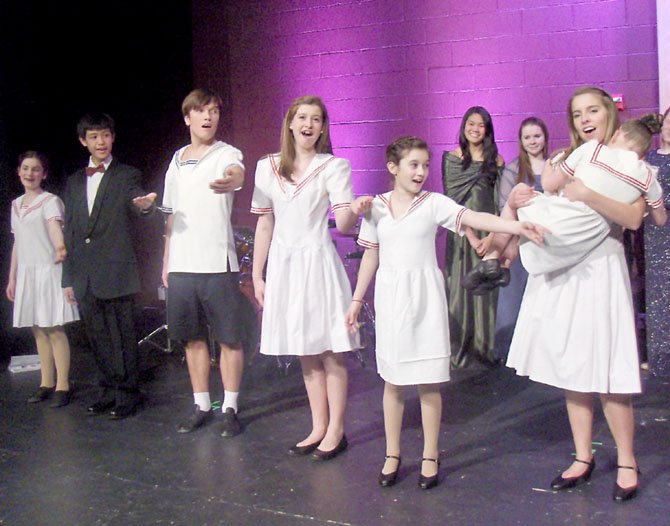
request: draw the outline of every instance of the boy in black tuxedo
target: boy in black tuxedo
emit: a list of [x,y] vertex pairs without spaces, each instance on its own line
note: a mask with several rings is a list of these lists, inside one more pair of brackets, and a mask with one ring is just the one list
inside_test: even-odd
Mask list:
[[77,128],[80,143],[90,152],[88,167],[80,169],[68,178],[63,199],[65,206],[64,234],[68,257],[63,264],[62,284],[69,302],[78,303],[88,332],[98,370],[101,393],[99,399],[88,407],[89,414],[100,414],[108,411],[111,419],[123,419],[135,413],[139,403],[138,378],[138,352],[133,320],[133,295],[141,290],[132,237],[132,223],[135,216],[149,213],[153,208],[156,193],[145,194],[140,185],[141,171],[112,159],[112,148],[115,137],[114,121],[108,114],[86,114],[80,119]]

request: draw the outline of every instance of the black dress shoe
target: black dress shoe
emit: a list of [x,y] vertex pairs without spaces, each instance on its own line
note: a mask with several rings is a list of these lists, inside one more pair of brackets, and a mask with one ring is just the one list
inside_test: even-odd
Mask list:
[[50,405],[51,408],[57,408],[61,407],[66,406],[70,403],[71,399],[71,390],[66,391],[58,390],[54,392],[53,401]]
[[232,407],[227,407],[223,415],[223,421],[221,435],[223,437],[233,437],[239,435],[242,431],[242,427],[235,411]]
[[[613,493],[613,501],[621,503],[633,499],[637,494],[638,485],[637,482],[634,486],[627,488],[623,488],[615,482]],[[635,470],[639,476],[641,473],[638,467],[625,466],[617,465],[617,469],[626,469]]]
[[115,406],[114,400],[106,400],[102,399],[92,404],[87,408],[87,412],[92,415],[98,415],[106,412]]
[[41,402],[50,398],[54,392],[54,387],[39,387],[31,397],[26,401],[29,403],[37,403]]
[[383,487],[391,487],[396,483],[401,463],[401,459],[400,456],[392,455],[386,455],[385,460],[390,458],[398,460],[397,464],[396,469],[392,472],[386,474],[382,471],[379,475],[378,480],[379,485]]
[[301,446],[295,445],[290,447],[288,451],[289,454],[295,456],[304,456],[308,455],[312,453],[316,450],[320,443],[320,441],[314,443]]
[[334,448],[329,451],[324,451],[317,448],[312,454],[312,459],[316,461],[325,461],[330,460],[334,458],[347,449],[348,443],[346,436],[347,435],[343,435],[342,438],[335,448]]
[[207,411],[201,411],[199,406],[196,403],[194,413],[185,421],[179,424],[177,428],[177,433],[189,433],[201,427],[212,419],[214,415],[213,411],[211,408]]
[[438,485],[439,465],[439,460],[430,458],[422,458],[422,462],[427,461],[433,462],[437,464],[438,471],[435,475],[427,477],[420,473],[418,484],[422,490],[427,490],[432,488]]
[[577,462],[588,465],[588,466],[584,473],[578,476],[565,478],[560,475],[555,478],[551,483],[551,488],[555,490],[562,490],[572,488],[580,484],[588,482],[595,467],[595,461],[593,457],[590,462],[580,460],[575,458],[574,462]]
[[499,260],[495,259],[484,260],[479,263],[469,272],[465,275],[461,281],[461,286],[468,290],[475,290],[487,283],[493,283],[500,278],[501,268]]
[[121,420],[129,417],[133,415],[138,411],[139,407],[139,403],[137,402],[130,403],[116,406],[109,412],[109,418],[112,420]]

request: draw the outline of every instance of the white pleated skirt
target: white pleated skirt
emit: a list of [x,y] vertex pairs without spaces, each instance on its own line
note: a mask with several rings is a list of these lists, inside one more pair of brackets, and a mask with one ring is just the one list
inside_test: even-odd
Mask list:
[[622,244],[616,238],[608,237],[584,260],[576,265],[557,272],[529,277],[506,364],[515,369],[519,375],[527,376],[534,381],[577,392],[614,393],[639,393],[641,389],[632,299],[629,277]]

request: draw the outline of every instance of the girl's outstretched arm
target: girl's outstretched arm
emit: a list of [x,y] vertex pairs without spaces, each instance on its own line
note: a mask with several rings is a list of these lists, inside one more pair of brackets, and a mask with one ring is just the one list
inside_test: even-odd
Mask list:
[[47,228],[51,243],[56,252],[55,263],[60,263],[64,261],[67,254],[64,241],[62,222],[58,220],[53,220],[47,223]]
[[539,245],[543,243],[544,234],[550,232],[544,227],[528,222],[522,222],[503,219],[499,217],[488,213],[481,212],[477,212],[467,209],[462,217],[461,222],[463,226],[469,226],[476,229],[492,232],[498,232],[522,236]]
[[370,211],[372,204],[373,196],[369,196],[360,196],[350,203],[349,207],[335,210],[335,220],[337,228],[341,233],[347,233],[357,222],[360,215]]
[[263,278],[263,273],[267,259],[274,228],[274,213],[267,213],[258,216],[254,240],[254,249],[252,271],[252,278],[254,289],[254,295],[261,308],[264,306],[264,302],[265,282]]
[[6,295],[8,299],[12,302],[14,302],[15,298],[16,281],[17,263],[17,255],[15,242],[12,248],[10,270],[6,291]]
[[345,316],[345,323],[347,328],[351,333],[355,333],[359,327],[357,320],[362,306],[363,298],[375,274],[379,264],[379,253],[378,249],[367,248],[363,255],[359,269],[357,283],[353,295],[351,304]]

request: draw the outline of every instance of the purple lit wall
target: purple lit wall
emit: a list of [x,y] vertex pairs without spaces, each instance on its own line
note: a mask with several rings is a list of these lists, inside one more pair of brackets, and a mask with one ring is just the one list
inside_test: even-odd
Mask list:
[[[441,190],[439,163],[442,151],[454,148],[461,116],[468,106],[482,104],[492,113],[499,149],[507,161],[516,156],[516,136],[519,122],[528,115],[541,116],[549,126],[552,148],[566,144],[565,104],[576,85],[595,84],[624,95],[627,108],[622,118],[658,109],[658,66],[655,0],[424,0],[340,1],[331,0],[213,1],[193,1],[194,83],[214,87],[226,95],[224,138],[244,150],[250,177],[260,156],[277,150],[281,119],[290,101],[298,95],[317,94],[324,98],[331,114],[335,154],[351,159],[355,193],[375,193],[387,189],[383,152],[386,144],[401,134],[415,134],[427,139],[435,155],[429,189]],[[237,198],[238,222],[252,221],[247,214],[252,184]]]

